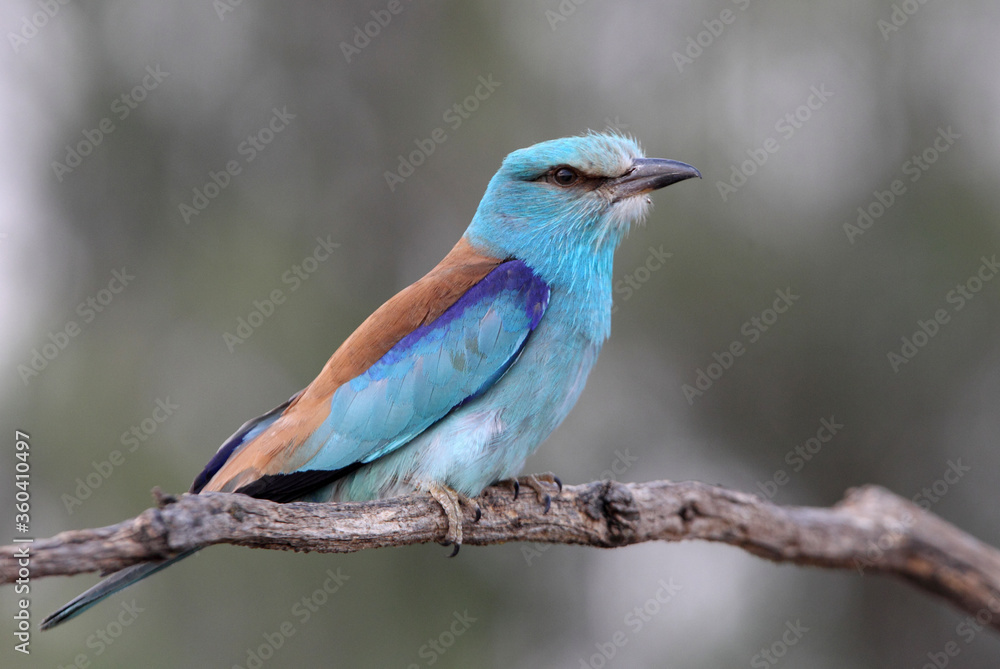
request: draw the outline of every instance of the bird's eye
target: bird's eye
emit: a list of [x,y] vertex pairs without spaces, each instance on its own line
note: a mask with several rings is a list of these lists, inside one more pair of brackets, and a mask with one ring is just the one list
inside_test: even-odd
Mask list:
[[559,186],[566,187],[574,185],[579,179],[578,173],[568,167],[560,167],[553,171],[551,175],[552,181]]

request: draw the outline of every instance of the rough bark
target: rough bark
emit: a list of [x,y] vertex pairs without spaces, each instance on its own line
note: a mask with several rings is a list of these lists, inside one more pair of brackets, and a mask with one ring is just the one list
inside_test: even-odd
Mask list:
[[[474,546],[516,541],[574,544],[613,548],[649,541],[706,540],[731,544],[768,560],[858,572],[896,575],[1000,629],[1000,552],[882,487],[868,486],[849,490],[842,501],[830,508],[778,506],[753,495],[695,482],[656,482],[625,484],[606,481],[563,488],[561,494],[553,491],[551,508],[547,513],[532,491],[526,490],[514,501],[510,487],[489,487],[479,499],[483,517],[476,523],[473,509],[465,509],[464,544]],[[171,557],[191,549],[222,543],[260,548],[338,553],[443,540],[447,528],[443,509],[427,494],[361,503],[321,504],[298,503],[278,504],[240,495],[216,493],[170,497],[157,494],[159,504],[133,519],[104,528],[68,531],[33,543],[0,547],[0,585],[18,579],[17,551],[29,546],[31,578],[98,571],[107,573],[138,562]]]

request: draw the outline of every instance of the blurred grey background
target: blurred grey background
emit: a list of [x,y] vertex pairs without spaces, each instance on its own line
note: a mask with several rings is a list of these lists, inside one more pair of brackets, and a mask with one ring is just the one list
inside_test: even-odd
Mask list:
[[[640,139],[648,155],[690,161],[706,176],[659,192],[647,226],[635,229],[617,256],[614,332],[574,413],[527,465],[575,484],[611,475],[623,481],[698,479],[764,495],[781,504],[831,505],[851,486],[876,482],[917,501],[988,543],[1000,545],[998,367],[1000,212],[1000,6],[988,0],[829,3],[745,0],[701,2],[281,2],[68,2],[34,0],[3,3],[0,78],[0,273],[4,500],[11,501],[14,429],[31,434],[32,535],[117,523],[149,506],[152,486],[180,493],[230,432],[306,385],[341,341],[380,303],[431,268],[460,236],[503,155],[534,142],[611,126]],[[198,667],[922,667],[953,646],[947,667],[996,667],[1000,640],[935,598],[880,577],[773,565],[727,546],[652,544],[614,551],[517,545],[467,549],[454,561],[437,545],[333,557],[213,547],[52,632],[34,634],[29,658],[12,651],[13,595],[3,595],[3,666]],[[30,605],[35,622],[97,579],[85,576],[33,582]],[[232,340],[242,319],[252,326],[244,341]],[[843,426],[819,443],[823,421]],[[260,307],[277,290],[282,303]]]

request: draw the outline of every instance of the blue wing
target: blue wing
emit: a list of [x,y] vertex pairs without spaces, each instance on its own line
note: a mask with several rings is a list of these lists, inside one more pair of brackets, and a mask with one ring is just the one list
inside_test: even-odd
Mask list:
[[438,318],[408,334],[364,372],[338,388],[331,397],[329,415],[320,427],[298,448],[283,471],[338,470],[377,459],[407,443],[458,406],[484,392],[500,378],[514,361],[544,314],[549,299],[549,287],[520,260],[504,262],[476,284]]

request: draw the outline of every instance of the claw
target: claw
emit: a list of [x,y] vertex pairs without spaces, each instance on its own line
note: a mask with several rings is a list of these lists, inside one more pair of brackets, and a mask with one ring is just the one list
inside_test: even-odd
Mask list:
[[512,486],[514,493],[514,500],[517,499],[520,491],[521,483],[530,488],[534,491],[539,502],[543,503],[545,513],[549,512],[551,508],[551,495],[547,492],[542,484],[543,481],[557,486],[559,492],[561,493],[563,488],[561,480],[551,472],[542,474],[530,475],[510,479],[506,481]]
[[462,512],[461,505],[463,504],[473,507],[475,511],[475,523],[482,518],[482,510],[478,503],[449,487],[438,483],[432,483],[427,486],[427,490],[441,506],[445,513],[448,525],[447,531],[443,545],[454,545],[453,551],[448,557],[455,557],[459,552],[463,539]]

